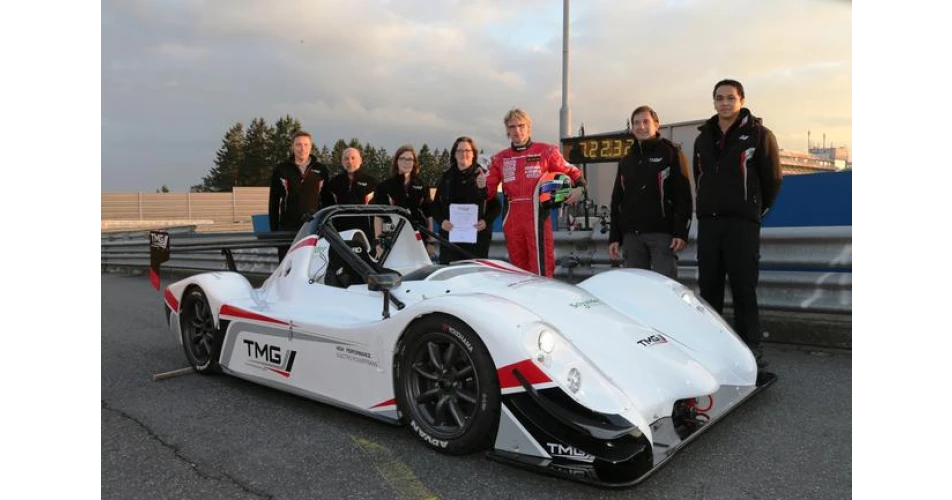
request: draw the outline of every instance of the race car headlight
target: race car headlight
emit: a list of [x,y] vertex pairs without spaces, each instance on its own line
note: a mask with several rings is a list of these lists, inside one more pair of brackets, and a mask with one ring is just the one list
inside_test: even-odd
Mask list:
[[541,351],[549,355],[554,350],[556,341],[554,333],[550,330],[546,329],[542,329],[539,334],[538,339],[538,346]]
[[627,409],[630,403],[621,391],[594,365],[580,353],[578,349],[556,326],[540,322],[528,328],[523,339],[525,352],[540,369],[568,395],[588,408],[603,413],[620,413]]

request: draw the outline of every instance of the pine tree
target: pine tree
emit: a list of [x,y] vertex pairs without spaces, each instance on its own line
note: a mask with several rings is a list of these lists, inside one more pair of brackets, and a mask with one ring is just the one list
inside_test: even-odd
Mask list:
[[433,187],[438,181],[442,171],[439,167],[437,158],[430,149],[428,145],[424,143],[421,147],[418,153],[418,157],[420,166],[420,175],[424,182]]
[[215,165],[206,177],[203,177],[202,184],[192,186],[192,192],[221,192],[230,191],[235,184],[237,173],[243,158],[244,136],[244,128],[242,122],[237,122],[227,131],[222,141],[222,145],[216,154],[214,161]]
[[263,118],[255,118],[251,122],[245,135],[243,160],[237,177],[238,181],[235,185],[242,186],[269,186],[271,174],[274,167],[270,162],[270,157],[272,149],[271,138],[274,132]]
[[381,170],[378,179],[382,181],[390,176],[391,167],[393,158],[384,147],[381,147],[375,151],[375,163],[380,166]]
[[275,122],[269,139],[270,143],[270,147],[267,161],[268,165],[272,168],[285,161],[292,153],[291,149],[292,145],[292,138],[294,134],[302,130],[300,122],[289,115],[286,115]]
[[340,165],[334,165],[332,162],[332,155],[330,150],[325,143],[318,152],[315,145],[315,155],[318,161],[324,164],[329,168],[331,176],[335,175],[336,170],[340,170]]
[[440,174],[441,174],[450,168],[450,156],[449,149],[445,149],[438,155],[438,163]]
[[377,149],[369,143],[367,143],[364,148],[362,155],[363,161],[361,169],[378,179],[386,178],[381,176],[385,171],[384,167],[379,163],[379,159],[377,153]]
[[338,168],[342,170],[342,155],[344,150],[348,147],[346,142],[342,139],[338,139],[334,145],[332,149],[331,156],[331,165]]

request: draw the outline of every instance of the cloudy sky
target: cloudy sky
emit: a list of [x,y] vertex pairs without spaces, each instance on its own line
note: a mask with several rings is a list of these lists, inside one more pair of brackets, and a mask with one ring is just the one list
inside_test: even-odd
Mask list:
[[[354,137],[392,151],[403,142],[447,149],[457,135],[470,135],[489,153],[507,145],[501,118],[510,107],[519,106],[533,115],[535,140],[554,142],[558,139],[561,101],[562,2],[558,0],[140,0],[103,0],[101,16],[102,192],[153,191],[165,184],[174,191],[185,191],[208,173],[225,131],[233,124],[261,116],[271,123],[287,113],[299,119],[320,145]],[[633,107],[650,103],[668,124],[712,116],[711,86],[721,78],[736,78],[746,86],[748,107],[775,132],[782,149],[806,150],[808,129],[813,141],[852,147],[852,12],[849,0],[626,0],[576,0],[570,7],[570,100],[573,133],[584,122],[587,134],[619,130]]]

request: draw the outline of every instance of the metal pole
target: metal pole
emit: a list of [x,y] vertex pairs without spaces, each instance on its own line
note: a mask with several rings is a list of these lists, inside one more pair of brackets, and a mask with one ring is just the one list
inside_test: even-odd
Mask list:
[[560,112],[560,138],[565,138],[569,136],[571,125],[571,113],[568,102],[569,84],[569,74],[568,70],[569,64],[569,0],[563,0],[563,48],[562,71],[562,106]]

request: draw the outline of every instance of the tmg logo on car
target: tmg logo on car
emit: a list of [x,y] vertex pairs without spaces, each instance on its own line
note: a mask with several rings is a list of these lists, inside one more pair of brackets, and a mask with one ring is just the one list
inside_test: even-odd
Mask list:
[[254,340],[244,339],[243,342],[247,348],[248,364],[263,370],[267,370],[278,374],[286,378],[290,377],[291,372],[296,355],[296,351],[292,350],[283,350],[280,346],[263,343],[260,344]]
[[567,446],[560,443],[552,443],[548,442],[546,444],[549,454],[553,457],[570,459],[571,460],[589,463],[593,462],[595,457],[571,446]]
[[640,345],[646,347],[653,345],[666,343],[668,342],[666,338],[660,334],[654,334],[642,339],[636,342]]

